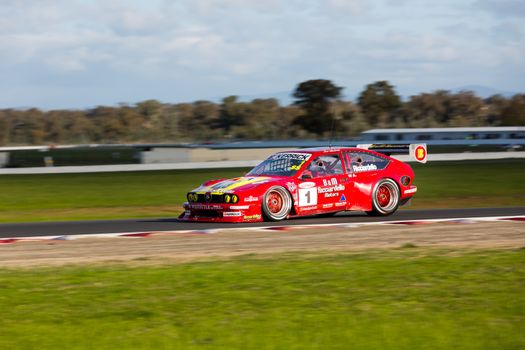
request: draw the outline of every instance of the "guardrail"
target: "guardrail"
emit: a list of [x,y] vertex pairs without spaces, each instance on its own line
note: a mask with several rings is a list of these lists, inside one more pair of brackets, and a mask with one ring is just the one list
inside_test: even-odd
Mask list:
[[[104,165],[102,166],[73,166],[51,167],[25,168],[4,168],[0,169],[0,175],[31,174],[53,174],[76,173],[122,172],[139,171],[168,170],[208,169],[253,167],[263,160],[242,160],[240,161],[223,161],[201,162],[151,164]],[[520,158],[525,158],[525,151],[516,151],[512,152],[497,152],[475,153],[462,153],[428,154],[428,161],[456,161],[479,160],[490,160]],[[414,161],[407,155],[396,155],[392,157],[408,163]]]

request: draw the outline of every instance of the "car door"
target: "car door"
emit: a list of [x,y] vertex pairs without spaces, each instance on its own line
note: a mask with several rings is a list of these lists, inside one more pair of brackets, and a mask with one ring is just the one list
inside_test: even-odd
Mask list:
[[346,192],[348,179],[345,173],[339,152],[333,152],[331,153],[324,153],[313,158],[306,167],[301,176],[302,181],[298,184],[298,203],[297,210],[304,213],[310,211],[314,213],[344,210],[347,200],[347,194]]
[[374,185],[381,176],[381,172],[388,166],[389,162],[386,158],[380,157],[365,151],[344,151],[343,156],[348,177],[352,184],[352,190],[348,193],[351,198],[348,204],[348,210],[371,210],[371,195]]

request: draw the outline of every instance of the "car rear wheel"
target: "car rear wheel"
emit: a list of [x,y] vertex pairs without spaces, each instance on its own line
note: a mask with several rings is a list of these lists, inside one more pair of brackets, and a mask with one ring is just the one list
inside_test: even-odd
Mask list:
[[284,188],[280,186],[273,186],[266,192],[263,198],[262,207],[262,211],[266,219],[273,221],[277,221],[282,220],[286,218],[290,212],[292,207],[292,200],[288,191]]
[[375,185],[374,190],[372,194],[372,205],[373,209],[366,214],[377,216],[387,216],[392,214],[396,211],[399,206],[400,200],[400,193],[399,188],[395,181],[391,179],[382,179]]

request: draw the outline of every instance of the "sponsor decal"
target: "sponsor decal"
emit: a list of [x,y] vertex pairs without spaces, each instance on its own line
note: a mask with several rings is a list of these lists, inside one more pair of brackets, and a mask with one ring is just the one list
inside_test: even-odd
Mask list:
[[297,188],[295,184],[296,183],[291,182],[287,182],[289,183],[286,183],[287,188],[292,192],[294,192]]
[[323,179],[323,185],[326,186],[330,186],[337,185],[338,183],[337,179],[336,178],[332,178],[328,180],[327,179]]
[[244,198],[244,202],[255,202],[259,200],[259,197],[256,197],[251,195],[248,197]]
[[185,215],[191,215],[191,211],[189,210],[185,210]]
[[306,161],[310,158],[311,154],[307,153],[278,153],[273,155],[270,159],[289,159]]
[[191,204],[189,205],[190,209],[203,210],[219,210],[223,208],[220,206],[214,205],[196,204]]
[[341,184],[337,185],[336,185],[328,187],[319,187],[318,189],[318,193],[323,193],[336,192],[345,190],[345,186]]
[[346,202],[338,202],[336,203],[335,204],[336,207],[341,207],[346,206]]
[[318,200],[318,196],[316,188],[308,188],[304,189],[299,189],[298,193],[299,195],[299,206],[307,206],[316,205]]
[[245,210],[250,208],[250,206],[248,205],[243,205],[237,206],[233,205],[229,207],[232,210]]
[[343,194],[340,199],[340,202],[346,202],[346,198],[344,194]]
[[327,193],[324,193],[324,197],[326,198],[337,197],[339,196],[339,193],[337,192],[331,192]]
[[330,204],[323,204],[322,208],[325,209],[331,208],[333,207],[333,203],[328,203]]
[[352,168],[354,172],[360,172],[377,170],[377,166],[374,164],[369,164],[365,165],[353,165]]
[[420,161],[421,163],[426,157],[426,151],[425,147],[421,146],[417,146],[415,150],[415,156],[416,160]]
[[301,207],[301,211],[303,211],[316,210],[317,208],[317,206],[313,205],[315,206],[309,206]]
[[257,220],[261,219],[261,215],[259,214],[256,214],[252,215],[244,216],[244,220]]
[[310,188],[315,187],[315,183],[313,182],[304,182],[299,184],[299,188],[306,189]]
[[242,215],[241,212],[223,212],[223,217],[240,217]]

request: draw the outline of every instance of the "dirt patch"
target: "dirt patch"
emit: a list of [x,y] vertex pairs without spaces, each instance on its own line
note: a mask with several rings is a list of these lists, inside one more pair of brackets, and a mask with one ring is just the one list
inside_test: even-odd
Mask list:
[[223,258],[248,254],[266,254],[297,251],[311,252],[326,251],[356,251],[360,250],[409,247],[491,248],[518,248],[525,247],[525,222],[504,222],[419,224],[415,225],[354,226],[344,227],[326,227],[295,229],[282,231],[270,230],[223,230],[213,233],[180,233],[158,234],[149,237],[89,238],[61,241],[30,241],[0,246],[0,267],[52,266],[70,264],[120,262],[151,263],[182,262]]

